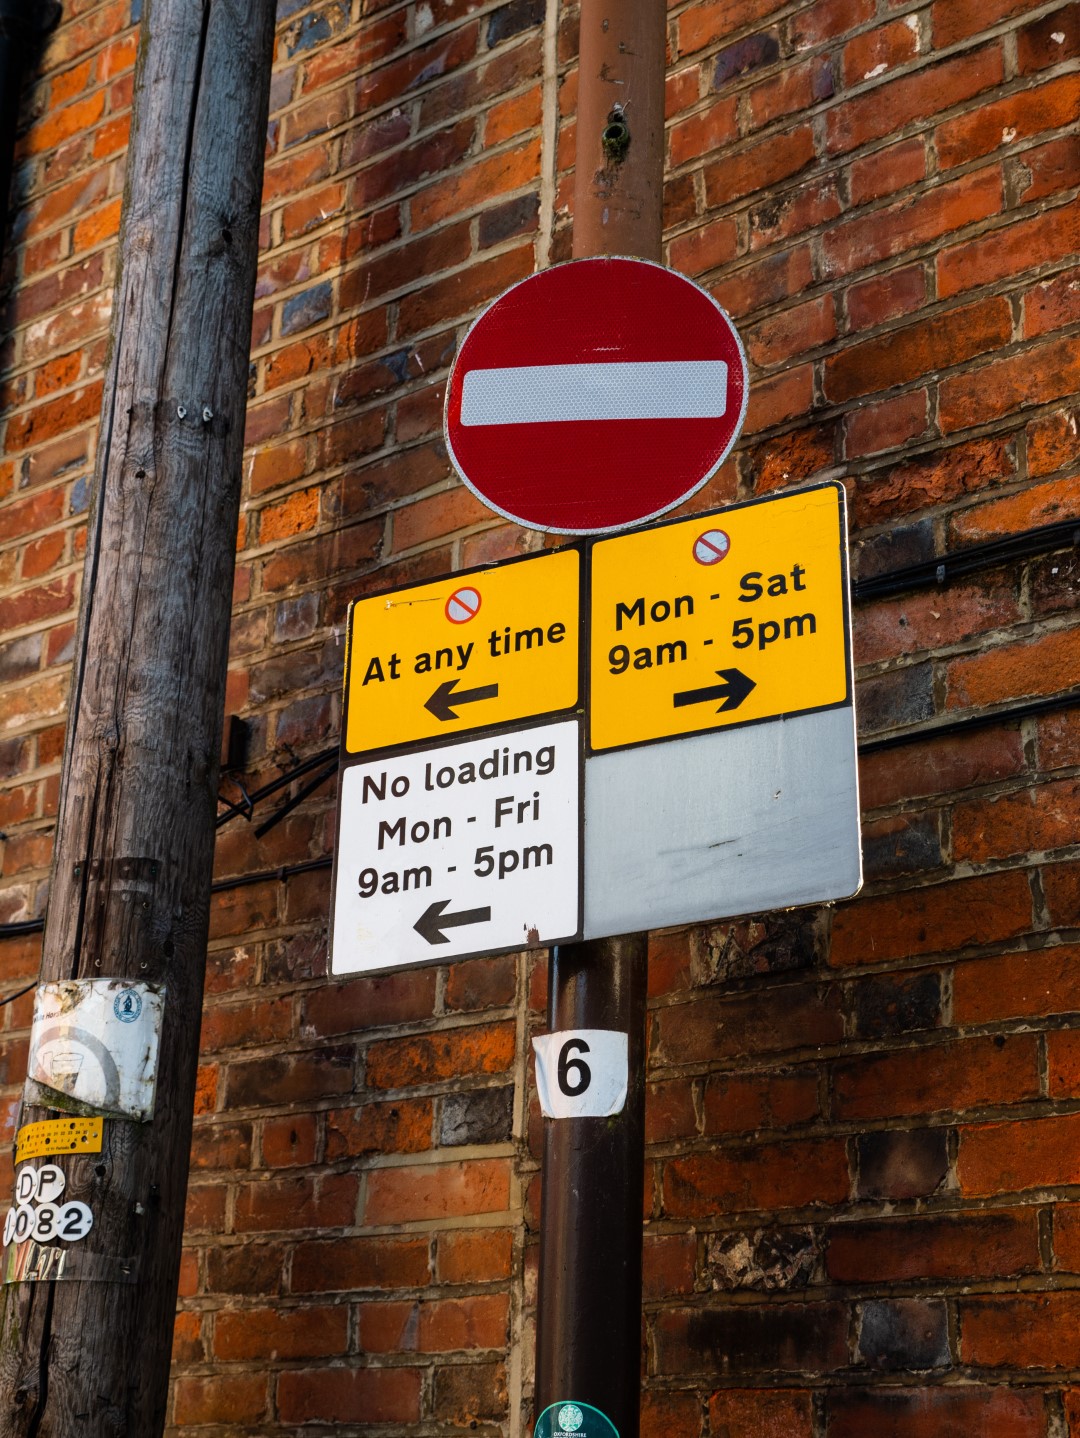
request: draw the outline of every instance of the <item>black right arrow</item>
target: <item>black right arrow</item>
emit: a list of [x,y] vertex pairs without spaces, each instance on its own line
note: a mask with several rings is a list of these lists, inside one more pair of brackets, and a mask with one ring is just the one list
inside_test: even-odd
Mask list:
[[455,679],[446,681],[436,689],[424,706],[437,718],[443,722],[452,720],[458,717],[452,705],[458,706],[496,697],[499,691],[498,684],[491,684],[469,690],[455,691],[458,681]]
[[738,708],[756,686],[755,682],[738,669],[728,669],[716,671],[724,683],[673,694],[674,707],[682,707],[718,699],[725,700],[715,712],[719,713]]
[[451,913],[444,913],[451,900],[433,902],[415,923],[413,927],[430,945],[450,942],[449,938],[441,931],[445,928],[458,927],[491,921],[491,908],[487,907]]

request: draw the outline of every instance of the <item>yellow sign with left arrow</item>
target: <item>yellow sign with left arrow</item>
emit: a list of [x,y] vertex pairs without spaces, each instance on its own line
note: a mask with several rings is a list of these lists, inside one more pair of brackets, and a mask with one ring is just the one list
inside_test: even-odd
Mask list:
[[575,709],[580,700],[581,554],[575,546],[356,600],[350,609],[345,710],[345,748],[349,755],[459,734]]

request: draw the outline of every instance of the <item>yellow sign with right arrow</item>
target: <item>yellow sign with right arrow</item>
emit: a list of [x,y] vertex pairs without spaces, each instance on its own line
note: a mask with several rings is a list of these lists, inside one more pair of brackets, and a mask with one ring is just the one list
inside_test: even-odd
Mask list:
[[589,746],[595,752],[826,708],[850,702],[846,569],[842,487],[830,483],[704,515],[594,541],[591,551]]

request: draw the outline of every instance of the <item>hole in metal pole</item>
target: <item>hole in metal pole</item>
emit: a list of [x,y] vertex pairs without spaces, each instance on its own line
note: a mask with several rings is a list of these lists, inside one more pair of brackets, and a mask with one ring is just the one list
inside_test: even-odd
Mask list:
[[607,122],[601,136],[602,147],[606,158],[610,161],[616,163],[624,159],[631,141],[631,133],[623,114],[622,108],[617,106],[612,109],[607,118]]

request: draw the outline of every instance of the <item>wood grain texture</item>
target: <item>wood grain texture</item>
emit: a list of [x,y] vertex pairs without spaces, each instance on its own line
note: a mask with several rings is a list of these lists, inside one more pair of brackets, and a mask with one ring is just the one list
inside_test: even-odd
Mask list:
[[[0,1433],[38,1438],[108,1435],[149,1438],[163,1430],[190,1140],[213,854],[217,776],[241,470],[249,341],[275,10],[272,0],[151,0],[142,23],[108,379],[105,390],[41,980],[118,977],[163,982],[167,991],[155,1115],[148,1125],[106,1120],[103,1154],[62,1158],[70,1195],[90,1204],[95,1224],[87,1239],[69,1249],[71,1265],[106,1276],[14,1285],[4,1289],[0,1382]],[[54,1115],[24,1103],[19,1125]]]

